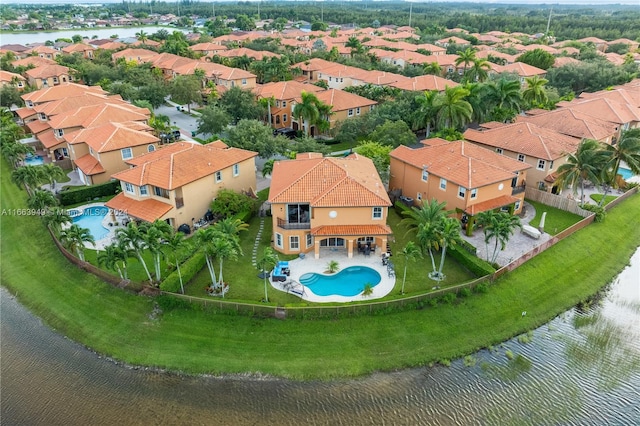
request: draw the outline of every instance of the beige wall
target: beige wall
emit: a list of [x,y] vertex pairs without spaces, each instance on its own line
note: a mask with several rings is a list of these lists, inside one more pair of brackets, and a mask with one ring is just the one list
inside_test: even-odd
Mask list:
[[242,78],[238,79],[231,80],[227,80],[219,79],[217,83],[229,88],[234,87],[238,87],[242,89],[252,89],[256,87],[256,77],[247,77],[245,84],[242,84]]
[[44,88],[43,80],[47,80],[47,87],[50,87],[58,85],[62,83],[72,82],[68,74],[63,74],[56,77],[58,82],[54,81],[54,76],[44,79],[40,78],[35,78],[29,77],[28,80],[29,84],[36,87],[38,89]]

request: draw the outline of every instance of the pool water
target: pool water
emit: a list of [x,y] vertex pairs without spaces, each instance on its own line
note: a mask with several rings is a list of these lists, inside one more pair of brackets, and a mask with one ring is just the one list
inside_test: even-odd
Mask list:
[[619,167],[618,170],[618,174],[620,174],[625,181],[629,179],[634,176],[631,171],[631,170],[628,169],[623,167]]
[[83,228],[89,229],[90,232],[96,241],[103,239],[109,234],[109,230],[102,225],[103,218],[104,219],[110,210],[106,207],[102,206],[86,207],[82,212],[82,214],[72,215],[73,223]]
[[363,292],[365,284],[370,284],[373,288],[381,282],[381,277],[379,273],[373,269],[362,266],[352,266],[344,269],[333,275],[328,275],[313,273],[309,273],[305,274],[300,277],[300,283],[309,289],[315,294],[319,296],[328,296],[332,295],[347,296],[356,296]]
[[36,156],[26,157],[24,160],[24,164],[29,166],[42,165],[44,164],[43,158],[37,155]]

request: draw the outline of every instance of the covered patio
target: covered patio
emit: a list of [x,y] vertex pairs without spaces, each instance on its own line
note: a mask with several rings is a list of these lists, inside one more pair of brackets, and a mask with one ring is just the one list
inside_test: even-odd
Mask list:
[[311,229],[311,234],[314,238],[314,259],[318,259],[323,255],[340,253],[345,254],[348,258],[352,258],[354,254],[373,255],[379,254],[386,250],[389,235],[393,233],[390,227],[386,225],[324,225]]
[[489,200],[472,205],[465,209],[464,212],[462,222],[466,229],[466,235],[470,237],[473,233],[475,227],[476,215],[483,212],[498,209],[502,209],[507,208],[509,213],[512,214],[520,207],[515,205],[518,203],[522,203],[522,200],[516,197],[509,195],[502,195],[502,196]]

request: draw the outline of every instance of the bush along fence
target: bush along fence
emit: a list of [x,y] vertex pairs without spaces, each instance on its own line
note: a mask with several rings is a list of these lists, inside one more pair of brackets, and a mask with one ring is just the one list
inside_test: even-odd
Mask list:
[[111,181],[103,184],[95,185],[88,187],[82,187],[65,191],[60,191],[59,196],[61,205],[65,206],[84,202],[94,200],[92,199],[116,194],[120,188],[120,181]]

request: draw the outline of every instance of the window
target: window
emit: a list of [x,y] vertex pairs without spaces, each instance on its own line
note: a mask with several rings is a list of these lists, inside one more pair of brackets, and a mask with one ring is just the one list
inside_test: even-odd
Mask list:
[[39,113],[40,120],[46,121],[47,119],[47,117],[45,113]]
[[126,193],[135,194],[135,190],[133,185],[131,183],[125,182],[124,184]]
[[275,101],[275,106],[279,108],[280,106],[280,101],[278,100]]
[[143,185],[141,186],[140,187],[140,195],[143,196],[148,196],[148,187],[147,185]]
[[340,78],[340,82],[342,83],[343,82],[343,78]]
[[373,211],[372,216],[373,219],[382,219],[383,214],[382,207],[373,207]]
[[93,147],[89,147],[89,152],[92,156],[94,154],[94,150],[91,148]]
[[153,188],[154,194],[154,195],[168,199],[170,198],[168,190],[154,186]]
[[439,186],[441,190],[446,190],[447,183],[446,179],[442,178],[440,180],[440,184]]
[[63,137],[64,133],[64,130],[62,129],[55,129],[54,131],[56,136],[59,137]]
[[42,82],[43,87],[47,87],[48,85],[48,83],[46,79],[43,79]]
[[54,84],[58,84],[59,82],[58,78],[54,76],[53,78],[53,82]]
[[242,79],[242,85],[246,85],[247,83],[247,79]]
[[520,208],[521,203],[520,201],[516,201],[515,204],[514,211],[518,211]]
[[306,233],[306,247],[308,248],[312,246],[313,244],[313,238],[312,234],[308,233],[307,235]]
[[234,177],[239,175],[239,164],[234,164],[232,167]]
[[497,154],[502,155],[503,153],[503,149],[501,148],[496,148],[496,153],[499,153]]
[[[287,222],[290,224],[304,224],[307,230],[310,223],[310,204],[287,204]],[[300,229],[300,227],[297,228]]]
[[517,159],[521,162],[525,162],[526,158],[527,157],[523,154],[518,154]]
[[222,175],[221,171],[217,171],[215,174],[215,182],[218,183],[222,181]]
[[288,117],[287,114],[283,114],[283,118],[282,119],[283,123],[286,123],[288,121]]
[[282,106],[283,108],[287,106],[287,102],[286,101],[282,101]]
[[459,186],[458,197],[463,198],[465,197],[466,193],[466,188]]
[[428,177],[429,175],[426,169],[423,169],[422,172],[422,181],[426,182],[428,181]]
[[471,199],[473,199],[477,198],[477,188],[473,188],[475,189],[471,189],[470,196]]
[[545,168],[546,163],[545,160],[540,160],[542,159],[538,160],[537,169],[540,170],[544,170]]
[[151,152],[155,151],[155,146],[151,144],[152,145],[149,145],[147,149],[149,151],[147,152]]
[[32,101],[31,100],[27,100],[26,102],[26,106],[32,108],[34,105]]
[[330,75],[329,80],[330,83],[332,81],[332,77]]
[[549,166],[549,170],[553,170],[553,168],[554,162],[552,161],[550,161]]
[[422,201],[422,193],[418,192],[416,198],[418,201]]
[[275,236],[275,243],[276,247],[282,248],[283,247],[283,243],[282,234],[278,233],[276,233]]
[[299,250],[299,236],[290,236],[289,239],[290,239],[289,243],[291,251],[292,250]]
[[348,112],[348,116],[351,117],[355,114],[354,113],[353,109],[349,109]]
[[362,108],[358,107],[356,109],[356,115],[360,115],[361,109]]
[[121,150],[121,155],[123,160],[127,160],[133,158],[132,151],[132,149],[130,148],[125,148]]
[[275,124],[280,124],[280,117],[281,116],[277,115],[275,117]]

